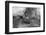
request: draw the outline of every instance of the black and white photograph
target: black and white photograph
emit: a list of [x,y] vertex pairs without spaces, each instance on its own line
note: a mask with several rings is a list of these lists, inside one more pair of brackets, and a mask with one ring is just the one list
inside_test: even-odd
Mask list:
[[13,33],[18,32],[29,32],[27,31],[34,32],[32,31],[37,32],[44,32],[44,3],[35,3],[31,2],[33,3],[29,2],[20,2],[12,1],[14,2],[10,1],[12,2],[6,1],[6,9],[5,9],[7,13],[5,14],[7,14],[6,17],[7,15],[6,19],[7,17],[6,21],[7,21],[5,25],[8,25],[6,27],[8,31],[7,32],[7,33],[12,32],[12,33],[15,32]]
[[18,7],[14,6],[12,11],[13,15],[13,28],[23,28],[36,27],[40,27],[40,13],[39,8],[35,8],[31,7],[33,8],[29,7]]

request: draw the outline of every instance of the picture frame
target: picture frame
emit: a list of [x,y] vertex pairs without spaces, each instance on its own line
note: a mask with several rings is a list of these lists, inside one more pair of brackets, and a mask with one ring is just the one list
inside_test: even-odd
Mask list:
[[[45,3],[40,3],[40,2],[21,2],[21,1],[5,1],[5,34],[19,34],[19,33],[35,33],[35,32],[45,32]],[[38,27],[22,28],[22,29],[21,28],[14,28],[12,27],[12,23],[13,23],[12,21],[14,20],[11,18],[12,17],[12,7],[14,7],[14,6],[18,6],[18,7],[20,6],[20,7],[34,7],[35,8],[36,7],[36,8],[38,7],[41,8],[41,16],[43,16],[41,18],[43,20],[41,21],[41,26],[37,28]],[[26,29],[28,29],[26,30]],[[40,6],[41,6],[41,7]],[[43,18],[42,18],[43,17]],[[32,30],[33,29],[33,30]]]

